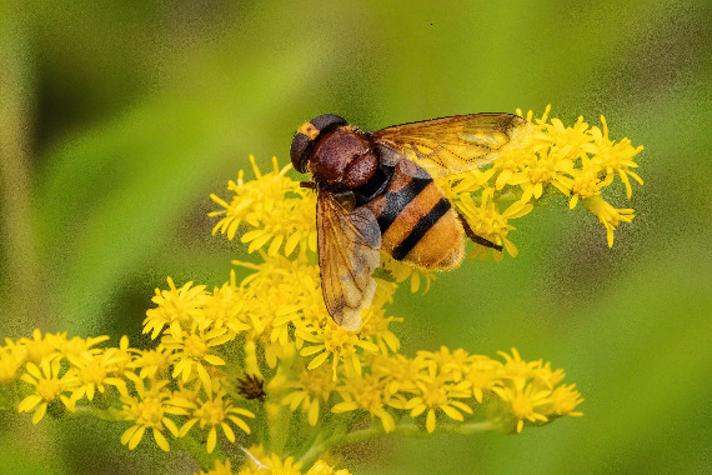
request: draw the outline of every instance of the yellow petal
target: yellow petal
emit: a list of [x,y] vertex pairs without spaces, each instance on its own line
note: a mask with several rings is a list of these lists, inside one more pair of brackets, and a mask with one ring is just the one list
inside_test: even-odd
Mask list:
[[463,421],[464,419],[463,415],[456,409],[454,407],[446,405],[444,405],[440,406],[440,408],[447,416],[454,420],[459,421]]
[[40,404],[33,415],[32,419],[32,423],[35,424],[39,423],[45,415],[46,414],[47,406],[48,406],[46,402],[41,404]]
[[420,404],[416,406],[411,410],[410,415],[412,417],[417,417],[421,415],[425,410],[428,407],[424,404]]
[[145,431],[145,427],[141,426],[137,428],[137,429],[130,438],[128,446],[129,450],[132,450],[136,448],[136,447],[140,442],[143,436]]
[[379,415],[385,432],[392,432],[395,428],[395,422],[391,414],[383,410]]
[[426,418],[426,428],[428,432],[428,433],[432,433],[435,429],[436,421],[435,413],[433,409],[429,409]]
[[319,403],[318,399],[315,399],[311,404],[308,414],[308,423],[312,426],[316,426],[317,420],[318,422],[319,410]]
[[156,443],[163,451],[167,452],[171,449],[168,442],[164,435],[158,430],[155,427],[153,430],[153,436]]
[[226,423],[222,422],[224,423],[221,423],[221,427],[226,437],[231,443],[235,443],[235,435],[233,431],[230,426]]
[[207,440],[207,451],[208,453],[212,453],[215,448],[217,439],[217,432],[214,426],[210,430]]
[[324,346],[322,345],[318,345],[320,346],[309,346],[304,348],[300,351],[300,355],[303,356],[309,356],[316,353],[320,352],[324,350]]
[[170,419],[166,417],[165,416],[162,420],[163,425],[165,426],[174,437],[178,437],[179,433],[179,431],[175,423]]
[[193,418],[193,419],[188,420],[181,428],[179,432],[179,437],[184,437],[190,430],[195,424],[198,420],[197,418]]
[[203,359],[212,365],[217,366],[221,366],[226,364],[225,360],[215,355],[212,355],[208,354],[203,357]]
[[130,427],[129,427],[122,435],[120,439],[121,444],[124,445],[128,444],[129,441],[131,437],[138,428],[139,427],[135,425]]
[[324,363],[328,358],[330,354],[325,351],[320,354],[311,360],[308,366],[308,370],[312,370],[318,367]]
[[199,378],[204,389],[207,394],[212,394],[212,386],[211,382],[210,377],[205,369],[201,363],[196,363],[196,368]]
[[341,413],[350,411],[358,409],[358,405],[354,402],[348,401],[338,403],[333,406],[331,411],[334,413]]
[[28,412],[35,408],[42,400],[40,396],[34,394],[27,397],[20,402],[18,406],[18,412]]
[[248,434],[252,433],[250,428],[247,424],[246,422],[239,418],[231,415],[232,416],[228,416],[228,418],[247,434]]
[[28,362],[26,366],[26,370],[37,380],[42,379],[42,375],[39,369],[34,363],[30,362]]

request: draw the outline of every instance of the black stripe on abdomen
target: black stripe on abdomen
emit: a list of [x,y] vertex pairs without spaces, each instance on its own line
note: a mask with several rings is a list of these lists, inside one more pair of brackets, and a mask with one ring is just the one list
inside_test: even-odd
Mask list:
[[402,242],[393,250],[392,255],[394,259],[401,260],[406,257],[409,253],[425,235],[437,222],[443,216],[447,213],[451,206],[449,201],[445,198],[441,198],[430,211],[426,215],[422,216],[416,225]]
[[432,179],[412,178],[410,182],[404,187],[397,191],[392,192],[388,192],[384,195],[385,203],[383,210],[378,217],[377,221],[382,234],[389,228],[401,212],[418,194],[432,182]]

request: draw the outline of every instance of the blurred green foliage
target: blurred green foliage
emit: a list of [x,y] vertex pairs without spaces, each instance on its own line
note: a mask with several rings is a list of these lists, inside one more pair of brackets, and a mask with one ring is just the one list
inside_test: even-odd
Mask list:
[[[80,334],[136,335],[154,287],[163,285],[165,276],[217,285],[226,279],[230,258],[243,252],[239,245],[209,236],[209,192],[220,191],[253,152],[265,165],[273,154],[286,162],[293,129],[318,113],[337,112],[367,130],[421,118],[480,111],[540,110],[551,101],[556,115],[570,121],[582,114],[591,122],[606,113],[613,138],[628,137],[647,148],[639,161],[646,184],[631,201],[638,214],[633,224],[620,227],[613,251],[606,248],[604,230],[584,211],[566,212],[563,206],[545,206],[526,218],[513,236],[521,255],[498,264],[469,262],[460,270],[442,275],[428,295],[414,300],[403,290],[393,311],[408,317],[400,329],[407,351],[446,344],[488,354],[515,345],[529,358],[542,357],[565,369],[585,396],[584,415],[515,436],[488,434],[470,437],[439,435],[415,441],[391,437],[349,455],[354,473],[709,473],[712,469],[711,398],[712,274],[709,183],[712,177],[711,84],[712,3],[689,1],[386,2],[13,2],[0,5],[0,90],[2,237],[0,273],[0,331],[11,337],[29,334],[33,325]],[[86,419],[43,423],[46,429],[31,428],[29,418],[5,415],[0,420],[0,471],[7,473],[155,473],[154,462],[167,474],[188,470],[180,455],[165,456],[147,447],[129,455],[118,443],[118,430]]]

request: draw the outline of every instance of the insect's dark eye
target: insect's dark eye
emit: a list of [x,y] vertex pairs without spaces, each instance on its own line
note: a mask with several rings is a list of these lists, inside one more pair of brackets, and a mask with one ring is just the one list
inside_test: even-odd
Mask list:
[[338,115],[330,114],[323,114],[314,118],[310,121],[313,126],[318,130],[322,132],[333,127],[335,127],[347,124],[346,120]]
[[300,133],[296,133],[293,139],[290,152],[292,165],[295,169],[301,173],[305,173],[306,171],[307,154],[306,154],[309,143],[309,138],[305,135]]

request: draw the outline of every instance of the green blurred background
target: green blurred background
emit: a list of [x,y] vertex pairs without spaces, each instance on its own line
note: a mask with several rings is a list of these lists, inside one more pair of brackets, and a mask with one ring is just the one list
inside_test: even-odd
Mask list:
[[[620,227],[613,250],[606,248],[604,230],[584,210],[567,211],[564,198],[549,200],[521,222],[513,236],[521,255],[498,264],[470,262],[457,271],[443,275],[424,298],[400,291],[393,312],[409,316],[400,329],[406,353],[443,344],[488,354],[516,345],[526,358],[544,358],[563,368],[584,394],[584,418],[569,418],[513,436],[486,434],[468,437],[441,435],[416,440],[391,438],[369,446],[348,464],[355,473],[710,473],[712,469],[712,314],[709,183],[711,178],[712,4],[708,1],[325,2],[15,2],[7,0],[0,5],[0,227],[0,334],[16,337],[28,334],[34,326],[80,334],[136,335],[154,287],[164,285],[166,275],[217,285],[226,279],[230,258],[243,252],[237,244],[210,237],[209,192],[220,193],[252,152],[264,166],[274,154],[285,164],[294,127],[318,113],[338,113],[367,130],[401,122],[459,113],[554,107],[554,114],[569,122],[582,113],[592,123],[604,112],[614,138],[628,137],[647,148],[638,160],[646,183],[630,203],[639,212],[633,224]],[[121,429],[87,419],[32,427],[29,418],[3,414],[0,420],[0,470],[4,473],[156,473],[149,460],[161,465],[160,474],[186,471],[183,454],[162,455],[146,446],[129,455],[118,439]],[[613,202],[626,208],[620,192]]]

